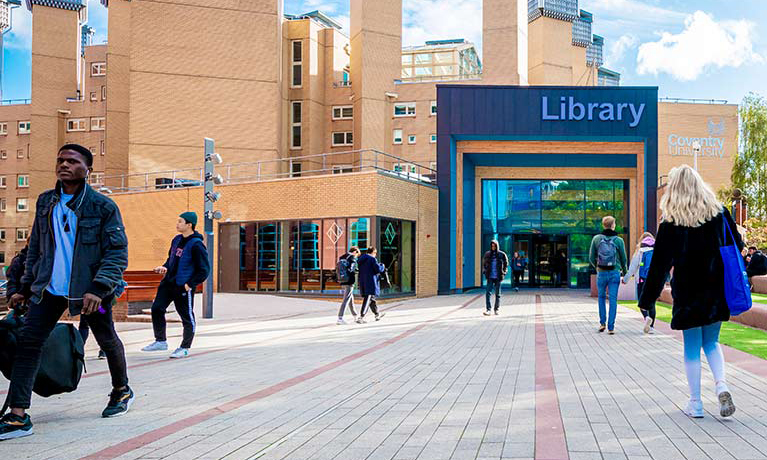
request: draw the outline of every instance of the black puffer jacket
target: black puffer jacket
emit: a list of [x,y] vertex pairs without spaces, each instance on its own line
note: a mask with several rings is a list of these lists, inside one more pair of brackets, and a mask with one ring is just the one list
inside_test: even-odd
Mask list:
[[739,250],[743,249],[743,243],[729,212],[725,208],[723,212],[699,227],[685,227],[666,222],[662,223],[659,228],[648,277],[639,302],[640,308],[647,308],[658,298],[665,284],[666,276],[673,266],[672,293],[674,301],[671,325],[672,329],[683,330],[729,320],[730,316],[724,293],[724,269],[719,247],[723,245],[723,219],[727,219]]

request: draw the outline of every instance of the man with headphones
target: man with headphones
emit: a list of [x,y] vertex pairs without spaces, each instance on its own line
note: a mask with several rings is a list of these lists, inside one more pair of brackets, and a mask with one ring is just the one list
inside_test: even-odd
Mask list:
[[122,277],[128,262],[127,239],[119,209],[111,199],[93,190],[86,182],[93,165],[93,155],[86,147],[68,143],[59,149],[56,166],[57,182],[55,189],[44,192],[38,198],[21,290],[10,298],[10,307],[28,300],[29,308],[19,335],[9,390],[9,406],[12,410],[0,419],[0,441],[33,434],[31,419],[28,414],[35,377],[40,364],[42,346],[66,309],[73,316],[84,315],[99,345],[106,355],[113,388],[101,417],[112,417],[126,414],[135,395],[128,385],[124,347],[114,328],[111,309],[116,292],[122,285]]

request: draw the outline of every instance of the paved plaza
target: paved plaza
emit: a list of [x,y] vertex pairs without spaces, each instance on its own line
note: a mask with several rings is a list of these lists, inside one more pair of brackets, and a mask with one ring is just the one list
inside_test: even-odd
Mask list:
[[[152,338],[150,324],[120,324],[127,353],[131,383],[138,397],[126,417],[99,419],[111,385],[105,362],[92,359],[98,349],[92,341],[87,344],[87,373],[76,393],[32,401],[36,435],[0,444],[0,459],[251,459],[374,460],[446,459],[696,460],[767,460],[767,364],[727,349],[727,357],[739,362],[728,367],[728,379],[738,410],[731,419],[720,419],[710,371],[703,369],[705,418],[691,421],[680,410],[688,402],[679,337],[661,324],[659,335],[641,334],[641,314],[620,306],[615,336],[596,333],[596,302],[581,291],[532,290],[504,296],[500,316],[482,317],[484,298],[476,293],[383,303],[386,316],[382,321],[342,326],[335,325],[336,304],[327,301],[233,294],[217,296],[217,320],[200,320],[191,357],[172,361],[165,355],[139,352]],[[170,349],[180,340],[180,324],[169,324]]]

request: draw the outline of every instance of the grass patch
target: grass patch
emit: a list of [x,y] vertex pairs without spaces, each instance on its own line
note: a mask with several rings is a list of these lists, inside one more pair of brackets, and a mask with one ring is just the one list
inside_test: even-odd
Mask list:
[[767,295],[762,294],[758,293],[753,293],[751,294],[753,302],[761,303],[763,304],[767,304]]
[[[723,322],[720,334],[720,343],[761,358],[767,360],[767,331],[753,328],[731,321],[727,322]],[[656,319],[667,323],[671,323],[672,309],[671,305],[661,302],[656,302]],[[626,306],[638,312],[637,301],[619,301],[619,304]]]

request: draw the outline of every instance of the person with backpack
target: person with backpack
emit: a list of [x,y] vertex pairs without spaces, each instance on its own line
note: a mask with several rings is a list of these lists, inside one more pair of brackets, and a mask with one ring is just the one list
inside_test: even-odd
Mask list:
[[652,262],[639,302],[639,308],[648,309],[655,302],[665,285],[667,275],[673,267],[674,277],[671,284],[673,301],[671,329],[683,331],[684,362],[690,395],[689,401],[683,412],[691,418],[702,418],[704,414],[701,392],[701,347],[705,353],[715,381],[715,393],[718,399],[721,417],[732,416],[736,409],[726,382],[724,356],[719,343],[719,335],[722,323],[731,317],[725,290],[725,267],[720,247],[734,244],[740,251],[744,246],[730,213],[718,200],[715,194],[694,169],[686,164],[670,170],[668,184],[659,205],[662,216],[655,243]]
[[[598,301],[600,325],[598,332],[604,332],[607,327],[609,335],[614,335],[615,320],[617,313],[617,300],[621,277],[627,270],[627,259],[624,240],[615,231],[616,222],[614,216],[606,216],[601,220],[604,230],[599,234],[593,237],[590,248],[589,262],[597,271]],[[609,316],[606,315],[606,300],[609,291]]]
[[524,274],[524,271],[526,267],[526,259],[520,256],[519,252],[515,251],[511,263],[511,267],[514,280],[514,288],[517,293],[519,291],[519,287],[520,281]]
[[[640,242],[638,243],[627,272],[623,279],[623,283],[627,284],[632,277],[636,275],[636,296],[638,300],[644,287],[652,258],[655,239],[651,233],[645,232],[640,238]],[[656,307],[654,301],[648,310],[644,309],[640,310],[645,320],[643,330],[644,334],[654,334],[654,327],[656,316]]]
[[363,303],[360,310],[360,314],[356,321],[359,324],[367,323],[364,318],[369,307],[375,316],[375,321],[379,321],[384,315],[384,313],[379,313],[377,306],[376,299],[380,294],[380,276],[385,272],[386,268],[383,264],[378,262],[377,257],[377,250],[374,246],[367,249],[366,253],[359,258],[357,263],[359,272],[359,286],[360,292],[363,297]]
[[210,272],[208,253],[201,234],[196,232],[197,216],[195,212],[188,211],[179,215],[176,224],[176,229],[179,234],[172,240],[167,259],[163,265],[156,267],[154,271],[164,276],[158,288],[151,310],[155,341],[143,348],[144,352],[168,351],[166,331],[166,321],[165,316],[170,303],[174,303],[175,308],[182,321],[183,335],[181,344],[169,357],[175,359],[188,357],[195,333],[196,325],[194,310],[194,299],[195,289],[206,280]]
[[337,325],[343,325],[347,324],[343,318],[347,305],[353,317],[353,321],[357,322],[357,314],[354,308],[354,287],[356,279],[357,260],[360,255],[360,251],[358,247],[352,246],[347,253],[342,256],[337,263],[336,272],[337,279],[340,285],[343,286],[343,297],[338,316]]
[[13,294],[10,301],[11,308],[28,300],[29,308],[19,333],[11,377],[8,401],[11,411],[0,419],[0,440],[17,438],[33,434],[33,425],[26,411],[30,406],[31,394],[41,359],[42,347],[65,310],[73,316],[80,314],[85,316],[101,349],[105,350],[113,387],[106,407],[102,412],[102,417],[113,417],[126,414],[134,399],[134,393],[128,384],[124,347],[115,330],[112,318],[112,301],[128,262],[127,238],[118,206],[109,198],[93,190],[86,181],[92,169],[93,155],[87,148],[76,144],[66,144],[59,149],[56,166],[57,183],[55,189],[47,191],[38,196],[21,291]]
[[491,292],[495,295],[494,311],[495,315],[499,315],[500,302],[501,296],[501,284],[507,273],[509,263],[507,255],[499,249],[499,244],[497,240],[492,240],[490,244],[490,250],[485,253],[483,257],[483,272],[486,278],[486,310],[483,314],[487,316],[491,315]]

